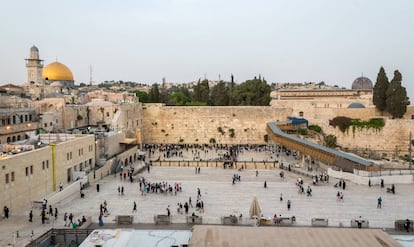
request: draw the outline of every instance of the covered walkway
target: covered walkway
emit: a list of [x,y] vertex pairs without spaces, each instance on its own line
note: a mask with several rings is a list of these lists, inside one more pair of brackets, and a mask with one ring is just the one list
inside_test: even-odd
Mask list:
[[270,138],[274,142],[284,146],[289,149],[298,151],[304,155],[308,155],[314,159],[318,160],[328,165],[336,167],[341,169],[346,172],[350,172],[352,173],[354,169],[369,171],[374,171],[379,170],[379,167],[374,165],[374,163],[370,161],[357,156],[335,150],[312,142],[298,137],[294,135],[288,134],[282,131],[279,125],[285,125],[285,122],[281,123],[275,122],[268,122],[266,130]]

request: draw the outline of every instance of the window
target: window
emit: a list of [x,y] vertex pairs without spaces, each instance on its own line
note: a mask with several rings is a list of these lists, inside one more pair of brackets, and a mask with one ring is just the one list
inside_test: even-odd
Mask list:
[[47,123],[44,123],[44,127],[47,127]]
[[31,165],[30,168],[30,173],[32,176],[33,172],[33,165]]
[[72,152],[70,152],[70,159],[72,159]]
[[14,182],[15,180],[15,173],[13,172],[11,172],[11,182]]
[[42,161],[42,169],[45,170],[45,161]]
[[70,156],[69,157],[69,153],[67,153],[67,160],[69,160]]
[[9,173],[5,174],[5,183],[8,184],[9,182],[9,174],[7,174]]
[[303,117],[304,115],[303,111],[300,111],[299,114],[300,117]]
[[411,115],[411,119],[414,119],[414,115]]
[[29,167],[26,167],[25,170],[26,176],[29,176]]
[[49,162],[50,161],[46,160],[46,167],[48,170],[49,166]]

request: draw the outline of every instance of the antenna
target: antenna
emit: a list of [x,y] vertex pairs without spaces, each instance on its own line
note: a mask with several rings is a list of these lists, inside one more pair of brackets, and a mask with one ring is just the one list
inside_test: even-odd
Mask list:
[[93,70],[92,65],[89,66],[90,78],[90,86],[92,86],[92,74]]

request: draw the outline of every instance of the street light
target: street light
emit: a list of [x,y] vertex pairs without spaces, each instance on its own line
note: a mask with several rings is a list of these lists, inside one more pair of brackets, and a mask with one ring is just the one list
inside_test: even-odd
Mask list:
[[412,138],[412,134],[410,131],[409,140],[409,147],[408,152],[409,150],[409,157],[408,155],[409,161],[409,168],[411,171],[412,165],[412,145],[413,141]]

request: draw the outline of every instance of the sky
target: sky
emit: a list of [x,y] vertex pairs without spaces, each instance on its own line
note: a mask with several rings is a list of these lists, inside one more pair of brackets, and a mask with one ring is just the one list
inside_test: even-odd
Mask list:
[[392,79],[394,70],[398,69],[403,75],[403,82],[412,103],[414,99],[414,1],[410,0],[284,0],[105,0],[43,0],[39,1],[19,0],[3,0],[0,9],[0,84],[12,83],[20,85],[28,80],[24,59],[29,57],[30,46],[36,45],[46,65],[57,60],[70,68],[73,73],[76,84],[90,82],[90,66],[94,83],[110,80],[132,81],[149,84],[160,82],[165,77],[167,82],[190,82],[201,78],[230,80],[231,73],[237,82],[242,82],[260,74],[269,82],[321,82],[351,89],[352,81],[363,74],[375,83],[380,66],[384,67],[388,77]]

